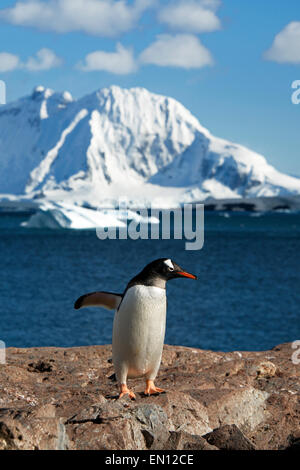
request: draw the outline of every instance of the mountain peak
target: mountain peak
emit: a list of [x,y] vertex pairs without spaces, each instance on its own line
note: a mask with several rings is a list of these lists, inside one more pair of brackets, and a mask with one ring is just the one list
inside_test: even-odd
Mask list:
[[39,85],[33,91],[31,96],[0,108],[0,193],[25,195],[29,198],[43,197],[47,199],[70,201],[95,207],[115,204],[120,196],[124,196],[135,205],[143,206],[155,201],[155,205],[174,207],[184,202],[191,202],[212,198],[266,196],[300,194],[300,180],[278,172],[260,155],[240,145],[215,137],[181,104],[172,98],[152,93],[144,88],[123,89],[115,85],[96,91],[75,101],[69,92],[58,93]]
[[58,99],[62,100],[66,102],[72,102],[73,98],[70,92],[66,91],[62,92],[56,92],[53,90],[49,88],[45,88],[44,86],[40,85],[34,88],[30,98],[33,100],[39,101],[45,99],[47,99],[46,100],[52,97],[55,97],[56,101]]
[[46,99],[50,97],[54,94],[54,92],[53,90],[49,88],[45,88],[44,86],[40,85],[38,86],[36,86],[33,90],[31,97],[33,100],[40,99]]

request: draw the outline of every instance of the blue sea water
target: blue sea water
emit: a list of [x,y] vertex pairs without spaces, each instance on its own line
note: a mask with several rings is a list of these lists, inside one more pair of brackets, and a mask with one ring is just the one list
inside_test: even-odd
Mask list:
[[24,347],[51,346],[69,347],[74,346],[111,343],[113,316],[112,312],[97,308],[74,310],[73,303],[79,295],[93,290],[123,291],[128,280],[152,260],[161,257],[171,257],[185,269],[198,275],[198,281],[179,279],[168,282],[168,306],[166,343],[216,350],[262,350],[271,348],[280,343],[300,339],[300,214],[275,213],[254,217],[248,214],[231,214],[229,218],[216,213],[205,213],[205,244],[201,251],[185,251],[185,240],[98,240],[95,231],[82,231],[27,229],[19,225],[28,218],[27,214],[1,214],[0,216],[0,251],[1,259],[0,282],[0,338],[7,346]]

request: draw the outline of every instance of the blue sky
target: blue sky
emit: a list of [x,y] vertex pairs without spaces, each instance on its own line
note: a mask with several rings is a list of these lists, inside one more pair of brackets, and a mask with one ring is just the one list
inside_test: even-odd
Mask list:
[[40,84],[58,91],[68,90],[77,98],[100,88],[114,84],[124,87],[142,86],[154,92],[174,97],[187,107],[213,134],[245,145],[267,157],[268,161],[281,171],[300,176],[300,105],[291,104],[292,82],[300,78],[300,0],[151,0],[120,1],[108,0],[20,0],[16,1],[2,0],[0,11],[0,79],[7,83],[7,101],[29,94],[34,86]]

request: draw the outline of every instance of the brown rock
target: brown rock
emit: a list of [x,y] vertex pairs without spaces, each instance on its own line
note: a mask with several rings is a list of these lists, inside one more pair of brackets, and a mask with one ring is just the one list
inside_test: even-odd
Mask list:
[[12,450],[16,449],[23,450],[63,450],[68,447],[65,427],[62,418],[53,418],[37,417],[32,411],[21,411],[3,410],[0,414],[0,450]]
[[145,397],[142,392],[145,384],[139,379],[130,381],[129,386],[135,390],[137,398],[133,403],[127,396],[117,401],[118,391],[117,384],[108,378],[114,373],[111,361],[111,346],[96,346],[66,349],[56,348],[7,349],[7,364],[0,364],[0,449],[182,449],[206,448],[212,444],[202,438],[217,428],[213,433],[217,448],[229,448],[254,445],[257,449],[296,449],[299,445],[299,420],[300,367],[291,362],[292,351],[291,344],[283,344],[270,351],[260,352],[234,352],[228,353],[205,351],[193,348],[165,346],[160,370],[156,383],[168,392],[157,396]]
[[266,406],[266,399],[270,396],[267,392],[259,390],[249,386],[233,389],[229,386],[225,390],[223,386],[220,390],[190,391],[192,396],[206,407],[209,418],[210,427],[215,428],[225,424],[236,424],[247,430],[255,429],[260,423],[264,421],[267,415]]
[[225,425],[218,428],[204,436],[208,443],[217,447],[222,450],[256,450],[255,446],[241,431],[235,424],[230,425]]
[[179,432],[171,432],[168,440],[165,447],[166,450],[220,450],[215,445],[211,445],[203,438],[201,436],[193,435],[181,431]]
[[171,431],[176,431],[183,430],[191,434],[201,435],[209,432],[211,428],[207,411],[205,407],[198,401],[193,398],[189,393],[184,393],[179,391],[171,390],[167,393],[163,394],[158,397],[148,397],[143,400],[152,405],[155,403],[160,405],[166,413],[168,421],[168,429]]

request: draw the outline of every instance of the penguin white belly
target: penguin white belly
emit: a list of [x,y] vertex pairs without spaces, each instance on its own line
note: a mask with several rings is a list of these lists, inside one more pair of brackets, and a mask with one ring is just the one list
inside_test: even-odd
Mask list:
[[166,316],[166,293],[165,289],[152,286],[136,285],[129,288],[124,297],[119,309],[115,314],[113,330],[113,361],[117,378],[120,383],[126,383],[126,377],[131,378],[145,376],[150,379],[154,379],[160,366],[165,334]]

